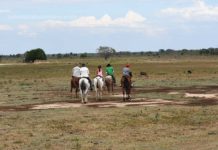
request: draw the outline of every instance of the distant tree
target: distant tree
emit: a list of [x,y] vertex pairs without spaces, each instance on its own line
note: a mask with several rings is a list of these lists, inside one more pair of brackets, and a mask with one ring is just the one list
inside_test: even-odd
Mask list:
[[112,55],[116,53],[116,50],[110,47],[105,46],[101,46],[97,49],[97,53],[101,56],[103,56],[105,60],[106,60],[112,56]]
[[84,58],[88,57],[87,53],[82,53],[81,55],[80,53],[80,58]]
[[28,50],[25,54],[25,62],[34,62],[36,60],[47,60],[47,57],[43,49],[39,48],[35,49],[33,49],[29,51]]
[[161,53],[161,54],[165,52],[165,50],[163,49],[159,49],[159,53]]

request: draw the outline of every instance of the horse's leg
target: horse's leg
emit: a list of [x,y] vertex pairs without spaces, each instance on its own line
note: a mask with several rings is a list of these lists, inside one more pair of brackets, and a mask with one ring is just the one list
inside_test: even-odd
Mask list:
[[103,85],[100,90],[100,99],[102,99]]
[[88,97],[87,99],[88,93],[88,89],[90,88],[87,88],[84,92],[84,97],[85,105],[88,101]]
[[71,87],[70,91],[72,94],[73,82],[71,78],[71,80]]
[[96,100],[98,100],[98,89],[96,87]]
[[131,95],[130,97],[131,93],[131,85],[129,88],[128,98],[131,102]]
[[87,92],[85,95],[85,103],[88,103]]
[[80,90],[81,102],[82,104],[83,102],[83,93],[81,89]]
[[110,92],[110,85],[106,84],[108,85],[106,85],[107,87],[108,95]]
[[123,96],[123,100],[125,103],[125,92],[124,88],[122,88]]
[[112,82],[111,86],[112,92],[112,96],[113,94],[113,89],[114,83]]
[[78,94],[78,88],[75,88],[75,97],[77,98],[78,97],[77,92]]

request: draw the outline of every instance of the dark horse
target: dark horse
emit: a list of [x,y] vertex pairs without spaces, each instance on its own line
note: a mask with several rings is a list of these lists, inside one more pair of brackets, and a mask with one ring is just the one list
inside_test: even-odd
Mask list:
[[131,100],[130,94],[131,92],[131,81],[130,77],[126,76],[123,76],[121,80],[121,83],[123,95],[123,101],[130,100]]
[[70,90],[72,94],[72,89],[75,88],[75,95],[77,99],[78,95],[79,94],[77,94],[79,90],[79,82],[80,78],[78,77],[77,77],[72,76],[71,83],[71,90]]

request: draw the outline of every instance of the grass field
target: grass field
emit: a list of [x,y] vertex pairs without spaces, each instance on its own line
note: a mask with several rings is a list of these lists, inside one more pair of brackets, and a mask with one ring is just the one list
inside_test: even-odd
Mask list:
[[[53,59],[42,63],[28,64],[20,63],[22,60],[3,60],[0,69],[0,150],[22,149],[69,149],[118,150],[148,149],[161,150],[196,149],[203,150],[214,150],[218,149],[218,61],[217,57],[180,57],[176,58],[164,57],[114,57],[110,60],[106,61],[101,58],[71,59]],[[155,101],[159,99],[182,103],[182,105],[169,105],[161,104],[153,106],[146,105],[138,106],[131,106],[119,108],[114,107],[104,108],[83,106],[79,108],[63,108],[39,110],[28,109],[32,106],[38,104],[49,104],[66,102],[71,103],[81,103],[70,91],[71,70],[75,62],[86,63],[90,70],[92,79],[94,77],[97,65],[106,66],[107,63],[111,63],[115,69],[116,78],[119,84],[122,68],[126,63],[130,63],[133,74],[134,87],[132,97],[136,99],[144,99],[144,101]],[[110,96],[104,91],[104,96],[102,101],[114,101],[122,103],[122,98]],[[185,93],[202,94],[215,94],[214,98],[198,97],[185,97]],[[89,103],[95,102],[94,92],[90,92]],[[115,95],[121,94],[121,89],[117,86],[115,91]],[[141,71],[146,72],[148,77],[139,75]],[[187,73],[190,69],[191,73]]]

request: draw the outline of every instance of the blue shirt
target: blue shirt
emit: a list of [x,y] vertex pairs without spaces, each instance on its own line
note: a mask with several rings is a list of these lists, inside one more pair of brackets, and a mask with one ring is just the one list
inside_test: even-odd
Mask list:
[[130,76],[130,72],[131,72],[129,68],[128,67],[124,67],[123,70],[123,76]]

